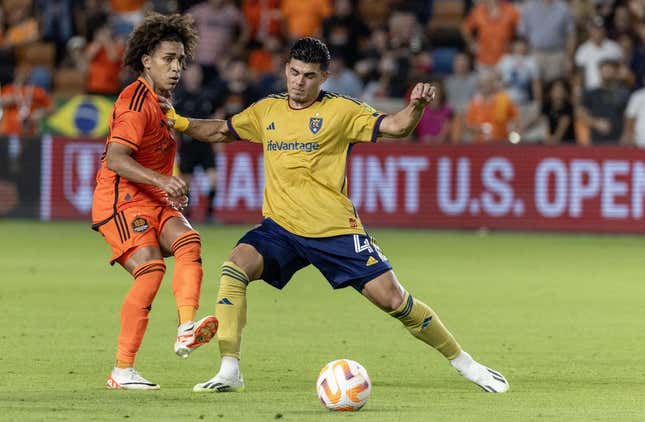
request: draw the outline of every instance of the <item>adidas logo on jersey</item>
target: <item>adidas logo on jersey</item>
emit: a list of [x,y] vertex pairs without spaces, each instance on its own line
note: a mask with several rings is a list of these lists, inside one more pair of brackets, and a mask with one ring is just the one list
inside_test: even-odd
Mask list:
[[370,266],[378,263],[378,259],[377,261],[374,257],[370,256],[367,261],[365,265],[368,266]]
[[274,130],[276,129],[275,124],[276,123],[272,122],[266,127],[266,130]]

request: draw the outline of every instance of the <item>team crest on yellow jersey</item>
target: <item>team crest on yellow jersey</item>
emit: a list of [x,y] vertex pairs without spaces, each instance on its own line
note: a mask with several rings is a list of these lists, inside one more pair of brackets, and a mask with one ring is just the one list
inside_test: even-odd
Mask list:
[[309,127],[310,131],[314,134],[316,134],[321,130],[323,123],[323,119],[319,117],[311,117],[309,121]]

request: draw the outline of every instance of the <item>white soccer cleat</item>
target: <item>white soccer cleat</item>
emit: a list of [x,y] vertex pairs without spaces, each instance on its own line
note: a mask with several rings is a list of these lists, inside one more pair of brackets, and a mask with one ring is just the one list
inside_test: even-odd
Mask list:
[[226,378],[218,374],[206,382],[197,384],[193,388],[193,392],[244,392],[244,381],[241,374],[235,378]]
[[156,390],[161,389],[159,385],[151,382],[143,377],[133,368],[115,368],[111,372],[107,380],[106,385],[108,389],[144,390]]
[[182,324],[178,328],[178,332],[174,348],[175,353],[180,357],[187,358],[191,352],[210,341],[214,337],[217,332],[218,326],[218,321],[216,317],[209,315],[196,322],[190,322]]
[[457,359],[451,361],[452,366],[464,377],[477,385],[486,392],[495,393],[505,393],[510,387],[508,380],[500,373],[481,364],[472,359],[466,352],[460,352],[464,355],[459,356],[461,361],[457,365]]

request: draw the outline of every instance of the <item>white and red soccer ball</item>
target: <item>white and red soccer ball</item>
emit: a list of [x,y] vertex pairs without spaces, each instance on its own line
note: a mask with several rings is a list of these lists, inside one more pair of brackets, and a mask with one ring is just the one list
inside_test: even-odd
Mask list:
[[370,397],[371,391],[371,381],[365,368],[357,362],[347,359],[339,359],[327,363],[321,370],[316,383],[318,397],[325,407],[333,411],[357,411],[361,409]]

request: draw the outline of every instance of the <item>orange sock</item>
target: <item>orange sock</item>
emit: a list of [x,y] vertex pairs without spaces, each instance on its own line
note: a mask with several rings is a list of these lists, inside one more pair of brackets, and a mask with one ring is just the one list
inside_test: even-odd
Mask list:
[[171,251],[175,258],[175,266],[172,284],[179,316],[179,323],[181,324],[195,319],[195,310],[199,308],[199,301],[203,272],[201,254],[201,241],[199,233],[195,231],[189,231],[184,233],[175,240],[171,246]]
[[152,303],[162,281],[165,271],[165,265],[163,260],[152,260],[134,268],[133,275],[135,280],[125,298],[121,308],[121,328],[118,341],[117,362],[117,367],[130,367],[134,365],[135,356],[141,344],[149,320],[148,316]]

